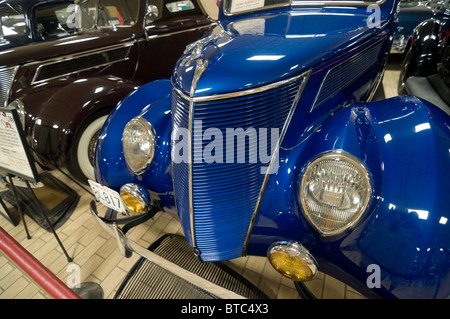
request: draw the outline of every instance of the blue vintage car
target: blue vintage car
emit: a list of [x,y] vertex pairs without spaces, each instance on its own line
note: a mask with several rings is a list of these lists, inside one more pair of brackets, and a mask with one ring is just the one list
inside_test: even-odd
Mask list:
[[73,34],[74,29],[67,26],[67,20],[70,14],[69,6],[75,2],[72,0],[0,0],[0,51],[34,42],[38,42],[51,39],[55,39]]
[[412,95],[376,101],[372,99],[380,83],[396,25],[397,1],[297,1],[285,0],[263,1],[223,0],[220,7],[218,27],[206,37],[188,46],[175,67],[171,79],[154,81],[134,91],[113,110],[100,133],[95,156],[96,181],[90,181],[98,201],[110,207],[109,212],[123,212],[105,217],[99,216],[94,202],[91,210],[101,223],[113,222],[124,251],[133,250],[116,223],[122,215],[129,221],[147,220],[159,208],[179,219],[186,238],[196,255],[204,262],[224,261],[247,255],[266,256],[277,271],[296,282],[308,281],[319,271],[334,276],[370,298],[448,298],[450,294],[450,239],[448,199],[450,184],[450,117],[438,108]]

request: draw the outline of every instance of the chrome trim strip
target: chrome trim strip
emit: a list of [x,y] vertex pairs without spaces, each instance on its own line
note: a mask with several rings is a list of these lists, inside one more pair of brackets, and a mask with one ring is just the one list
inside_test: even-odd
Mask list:
[[255,223],[256,219],[261,203],[264,194],[268,183],[268,180],[274,164],[274,159],[278,157],[278,154],[287,129],[288,128],[299,101],[307,82],[308,82],[311,72],[311,70],[308,70],[295,78],[303,77],[303,79],[291,108],[282,129],[278,142],[274,151],[262,185],[252,217],[248,229],[246,239],[245,238],[242,254],[244,257],[247,253],[247,248],[251,233]]
[[311,113],[316,107],[317,100],[322,90],[323,86],[331,71],[337,67],[341,66],[343,63],[347,62],[347,60],[328,70],[322,81],[318,90],[315,98],[313,103],[312,103],[311,107],[309,111]]
[[[46,60],[50,62],[41,63],[37,69],[35,73],[31,82],[31,85],[38,84],[47,81],[62,77],[84,71],[92,69],[98,68],[109,65],[119,62],[128,60],[128,57],[131,46],[136,42],[134,41],[126,45],[117,45],[109,47],[109,49],[103,48],[105,49],[94,51],[95,50],[89,51],[85,51],[90,53],[85,53],[68,56],[57,58],[50,60]],[[89,67],[81,69],[71,72],[63,73],[59,75],[44,79],[36,81],[42,68],[49,65],[57,63],[65,62],[85,57],[96,54],[104,53],[112,51],[118,49],[123,48],[129,48],[125,58]],[[31,64],[35,64],[38,62],[34,62]]]
[[382,82],[383,77],[384,77],[385,70],[384,66],[382,72],[379,73],[374,81],[375,83],[375,84],[372,89],[372,91],[369,96],[367,100],[368,101],[372,101],[379,87],[379,86]]
[[139,40],[132,40],[127,42],[111,45],[100,48],[93,49],[84,51],[79,53],[71,54],[39,61],[35,61],[24,64],[24,67],[26,67],[38,64],[46,64],[44,65],[71,60],[77,58],[87,56],[96,53],[101,53],[109,51],[123,47],[130,47],[134,45]]
[[189,190],[188,188],[189,196],[189,216],[190,222],[191,236],[192,246],[197,256],[198,250],[196,240],[194,222],[193,194],[192,187],[193,187],[192,170],[192,153],[193,131],[192,133],[193,127],[193,113],[194,103],[192,99],[189,102],[189,111],[188,130],[189,134],[188,135],[188,180],[189,186],[188,184]]
[[212,23],[205,25],[188,29],[185,29],[183,30],[170,33],[158,35],[153,35],[149,36],[145,39],[139,40],[139,42],[146,41],[157,38],[161,38],[170,36],[182,33],[194,31],[212,27],[217,26],[217,22],[212,22]]
[[16,67],[10,67],[2,69],[0,71],[4,71],[8,70],[13,69],[15,70],[13,71],[7,91],[5,93],[5,97],[4,106],[6,107],[9,105],[10,101],[11,94],[13,83],[19,68],[19,66],[14,66]]
[[255,94],[263,92],[277,87],[283,85],[291,83],[304,76],[304,72],[303,74],[296,76],[292,78],[273,83],[263,86],[251,89],[229,93],[220,94],[214,95],[196,96],[192,96],[192,92],[190,92],[191,96],[188,96],[177,88],[175,86],[174,88],[178,94],[182,96],[185,100],[191,100],[191,99],[195,102],[201,102],[217,100],[232,98],[241,97],[247,95]]
[[[189,117],[188,130],[189,134],[188,149],[189,180],[189,211],[190,217],[191,237],[193,249],[195,254],[199,255],[199,251],[196,244],[194,221],[193,192],[192,187],[193,183],[192,172],[192,164],[193,160],[192,156],[193,128],[193,111],[195,102],[193,98],[190,98],[189,103]],[[201,59],[196,59],[196,68],[194,73],[193,80],[191,85],[190,96],[193,97],[195,93],[196,88],[201,76],[207,68],[208,62]]]

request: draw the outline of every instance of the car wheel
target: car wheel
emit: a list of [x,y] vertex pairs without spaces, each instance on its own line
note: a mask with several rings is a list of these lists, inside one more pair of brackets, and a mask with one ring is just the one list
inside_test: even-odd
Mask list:
[[94,157],[97,140],[101,129],[108,115],[108,114],[101,113],[90,118],[80,127],[70,150],[67,166],[68,171],[77,179],[82,182],[87,184],[88,179],[95,180],[93,163],[94,165]]
[[376,91],[375,91],[373,96],[371,100],[372,101],[380,101],[386,99],[384,90],[384,86],[383,82],[380,82],[378,86]]
[[401,64],[397,91],[399,95],[403,95],[407,94],[407,92],[405,86],[406,80],[413,75],[413,68],[412,70],[413,64],[413,53],[410,45],[410,47],[407,50],[404,56],[404,58]]

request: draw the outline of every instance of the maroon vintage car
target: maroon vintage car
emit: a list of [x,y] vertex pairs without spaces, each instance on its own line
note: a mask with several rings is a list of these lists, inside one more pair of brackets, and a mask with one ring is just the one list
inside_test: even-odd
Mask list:
[[175,63],[187,45],[206,34],[215,22],[207,16],[197,0],[82,0],[67,8],[68,16],[67,25],[76,29],[74,35],[52,41],[31,44],[0,52],[0,106],[15,106],[21,115],[26,136],[37,161],[43,168],[62,167],[65,163],[71,175],[84,182],[93,177],[92,159],[98,133],[111,109],[124,97],[141,85],[153,80],[170,76]]

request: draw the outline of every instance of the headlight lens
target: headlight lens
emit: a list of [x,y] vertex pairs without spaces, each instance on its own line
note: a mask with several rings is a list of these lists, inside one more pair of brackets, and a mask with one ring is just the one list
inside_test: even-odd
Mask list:
[[123,150],[126,162],[130,169],[136,174],[143,174],[152,161],[155,153],[155,133],[150,123],[142,117],[136,117],[126,124],[122,137]]
[[7,106],[10,108],[15,108],[17,111],[21,124],[23,130],[25,130],[25,109],[24,105],[22,101],[18,99],[16,99]]
[[304,214],[312,225],[318,230],[321,235],[328,236],[339,234],[354,225],[360,218],[368,206],[372,195],[372,187],[371,178],[367,169],[363,163],[353,156],[343,151],[333,151],[321,155],[311,161],[306,167],[300,183],[300,199]]

